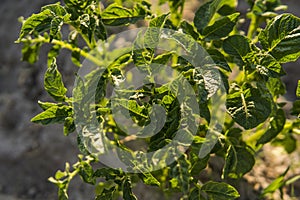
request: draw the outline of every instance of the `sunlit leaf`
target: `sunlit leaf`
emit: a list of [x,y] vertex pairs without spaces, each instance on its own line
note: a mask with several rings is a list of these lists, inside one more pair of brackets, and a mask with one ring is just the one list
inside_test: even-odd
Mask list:
[[137,200],[136,196],[132,193],[132,188],[131,183],[127,178],[124,182],[123,187],[123,196],[124,200]]
[[143,19],[146,15],[145,10],[136,10],[134,11],[130,9],[120,6],[116,4],[111,4],[105,9],[101,15],[102,19],[102,22],[107,25],[115,26],[124,25],[137,22],[138,20]]
[[204,4],[196,11],[194,20],[194,24],[198,31],[202,34],[205,27],[207,27],[207,26],[217,11],[222,5],[223,2],[227,2],[224,0],[212,0]]
[[294,61],[298,59],[300,55],[300,19],[294,15],[288,14],[283,14],[276,17],[269,22],[266,27],[259,35],[259,39],[264,49],[270,53],[275,59],[281,63],[284,63]]
[[202,35],[203,35],[205,40],[212,40],[219,39],[228,35],[233,29],[236,24],[237,21],[240,14],[239,13],[235,13],[228,16],[225,16],[215,21],[213,25],[208,26],[203,30]]
[[44,81],[44,85],[45,89],[51,97],[52,96],[55,100],[60,101],[64,101],[66,97],[66,94],[67,90],[63,84],[61,75],[57,68],[56,61],[54,58],[51,64],[48,68],[45,74]]
[[284,182],[284,178],[289,169],[290,168],[287,168],[284,173],[283,173],[277,178],[267,187],[263,190],[261,196],[264,196],[269,193],[273,193],[284,185],[285,181]]
[[298,83],[296,91],[296,96],[299,97],[300,97],[300,80],[298,80]]
[[240,196],[236,189],[230,185],[226,183],[222,182],[222,183],[210,181],[206,183],[201,187],[201,191],[202,191],[206,192],[211,199],[222,200],[232,200],[236,199]]
[[53,106],[49,108],[43,112],[37,115],[33,118],[30,120],[35,123],[40,123],[44,125],[48,124],[57,123],[63,123],[66,117],[68,117],[71,111],[71,107],[63,105],[64,106]]
[[269,127],[265,133],[258,139],[257,144],[264,144],[270,141],[276,137],[280,132],[283,128],[286,120],[284,111],[282,109],[278,109],[276,113],[271,119]]
[[259,90],[255,88],[248,84],[244,84],[242,88],[235,90],[228,95],[226,105],[229,113],[235,121],[246,129],[251,129],[255,127],[266,120],[269,116],[271,112],[271,104],[268,98],[263,96]]
[[249,147],[244,147],[230,146],[227,153],[225,160],[225,165],[223,171],[223,177],[226,178],[240,178],[245,174],[251,170],[254,165],[255,161],[253,154],[249,149]]

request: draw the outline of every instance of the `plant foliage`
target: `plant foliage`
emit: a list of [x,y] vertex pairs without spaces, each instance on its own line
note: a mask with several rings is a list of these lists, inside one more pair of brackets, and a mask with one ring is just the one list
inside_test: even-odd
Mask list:
[[[49,180],[58,186],[58,199],[63,200],[68,199],[68,186],[74,176],[80,176],[85,183],[95,185],[95,200],[116,199],[121,196],[124,200],[134,200],[138,199],[131,190],[140,179],[144,184],[157,187],[167,194],[178,194],[182,199],[195,200],[226,200],[235,199],[240,196],[237,189],[227,183],[230,179],[240,179],[254,167],[256,154],[264,144],[269,143],[283,146],[289,154],[294,151],[296,143],[294,134],[299,133],[299,119],[287,119],[281,103],[276,100],[286,92],[280,77],[285,74],[281,64],[297,60],[300,55],[300,18],[289,13],[281,14],[276,13],[282,6],[279,0],[264,0],[248,1],[250,9],[246,17],[251,22],[246,33],[240,29],[243,17],[236,9],[238,0],[211,0],[199,6],[191,23],[182,19],[185,0],[160,0],[159,5],[168,4],[170,13],[160,14],[151,8],[151,3],[143,0],[135,1],[119,1],[103,6],[99,0],[64,0],[62,4],[58,3],[44,6],[39,13],[33,14],[23,21],[18,41],[23,44],[23,60],[32,63],[36,63],[41,45],[48,44],[51,48],[48,54],[48,66],[44,78],[44,90],[53,98],[53,102],[38,102],[44,111],[32,118],[32,122],[43,124],[62,123],[64,127],[64,134],[67,135],[75,131],[74,107],[89,110],[75,98],[85,98],[86,102],[90,101],[92,93],[79,77],[73,95],[69,97],[60,70],[63,66],[57,66],[56,59],[62,49],[71,50],[73,63],[80,68],[83,57],[99,67],[86,77],[87,84],[97,87],[94,101],[97,118],[100,127],[110,134],[111,140],[127,153],[123,155],[137,157],[137,153],[122,143],[128,138],[127,133],[113,121],[110,105],[114,104],[117,110],[140,126],[151,124],[161,117],[159,113],[151,112],[151,106],[160,105],[166,112],[165,124],[157,134],[149,136],[145,141],[147,145],[146,152],[151,152],[159,149],[171,142],[180,124],[196,113],[190,108],[186,108],[181,116],[181,105],[175,94],[184,93],[179,86],[181,79],[175,80],[173,85],[166,84],[157,86],[149,83],[138,89],[127,88],[116,92],[123,94],[128,93],[133,94],[129,99],[122,98],[108,99],[106,88],[110,85],[117,86],[124,78],[126,65],[133,63],[144,73],[153,73],[150,64],[169,65],[185,78],[196,92],[201,119],[196,126],[187,128],[197,130],[195,135],[187,135],[193,142],[186,150],[178,154],[176,149],[169,149],[168,154],[176,154],[174,163],[157,171],[134,173],[127,173],[120,169],[106,168],[96,168],[94,164],[101,161],[86,148],[81,136],[92,130],[91,126],[78,133],[78,147],[82,152],[77,163],[71,166],[67,163],[64,171],[59,171]],[[96,48],[99,40],[104,41],[116,30],[134,25],[138,27],[147,23],[149,27],[166,28],[185,33],[187,37],[182,39],[180,35],[173,34],[171,39],[187,41],[183,46],[190,53],[197,50],[188,42],[194,40],[209,53],[222,77],[227,95],[226,104],[227,115],[224,125],[217,135],[218,141],[205,157],[199,158],[199,150],[205,142],[213,107],[210,98],[218,86],[219,79],[196,70],[188,61],[172,52],[163,52],[158,55],[154,48],[145,44],[158,44],[158,33],[150,29],[136,39],[131,52],[117,56],[107,69],[103,70],[104,61],[89,52]],[[211,181],[203,183],[199,177],[200,172],[205,169],[211,156],[222,157],[225,161],[221,182]],[[263,197],[284,186],[289,181],[284,181],[284,174],[261,192]],[[292,115],[299,116],[300,104],[297,100],[290,111]],[[67,37],[63,36],[62,29],[66,24],[69,31]],[[151,133],[156,125],[140,134]],[[128,163],[128,165],[138,169],[138,163]],[[237,74],[232,80],[228,78],[233,71]],[[300,98],[300,82],[296,93]],[[200,64],[197,57],[191,59]],[[139,154],[142,163],[143,154]]]

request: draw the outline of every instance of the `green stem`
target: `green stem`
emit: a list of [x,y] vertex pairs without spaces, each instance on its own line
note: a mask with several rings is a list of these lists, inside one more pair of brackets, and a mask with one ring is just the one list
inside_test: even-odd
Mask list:
[[90,42],[88,37],[86,36],[81,32],[80,33],[82,37],[85,41],[87,45],[90,49],[94,49],[96,45],[96,42],[94,37],[92,37],[92,41]]
[[[176,10],[171,9],[171,11],[173,16],[172,16],[174,24],[177,26],[179,25],[182,19],[183,12],[184,8],[185,0],[183,0],[181,3],[180,7],[179,5],[180,9],[178,12],[178,9]],[[170,4],[173,4],[169,2],[169,6],[172,7],[172,5]]]
[[[63,41],[58,40],[54,39],[50,42],[49,39],[46,38],[42,36],[38,36],[40,37],[32,39],[29,41],[32,43],[48,43],[61,46],[63,48],[71,50],[73,52],[79,52],[81,56],[82,56],[89,60],[95,64],[99,66],[103,64],[99,59],[86,52],[81,49]],[[21,42],[25,42],[29,40],[26,39],[22,39]]]
[[76,24],[75,25],[72,21],[68,21],[68,22],[65,23],[69,25],[70,25],[70,26],[75,28],[78,33],[79,33],[84,40],[87,45],[90,49],[94,49],[96,45],[95,39],[93,36],[92,39],[91,43],[90,41],[86,34],[84,34],[80,28],[76,28],[77,27]]
[[247,82],[248,78],[248,74],[246,68],[246,66],[243,66],[243,82]]
[[83,34],[80,32],[81,35],[84,40],[89,48],[92,49],[93,49],[93,47],[91,43],[89,41],[88,37]]
[[180,17],[179,22],[181,22],[183,14],[184,8],[185,0],[183,0],[180,8]]
[[259,24],[258,20],[258,16],[256,16],[256,15],[252,13],[251,20],[251,22],[248,29],[248,32],[247,36],[249,39],[253,39],[254,37],[254,35]]

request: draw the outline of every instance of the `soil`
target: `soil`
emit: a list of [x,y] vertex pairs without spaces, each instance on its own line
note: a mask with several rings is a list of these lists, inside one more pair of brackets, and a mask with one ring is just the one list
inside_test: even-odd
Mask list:
[[[76,146],[76,133],[66,137],[62,135],[62,126],[54,125],[45,127],[31,123],[30,119],[40,111],[36,100],[50,100],[43,90],[43,75],[46,69],[45,53],[40,56],[40,61],[33,65],[20,61],[21,55],[21,45],[13,43],[17,38],[21,25],[18,21],[18,17],[22,16],[27,17],[39,11],[40,7],[55,1],[51,0],[1,0],[0,7],[0,78],[0,200],[50,200],[57,199],[56,195],[57,191],[56,186],[47,181],[48,177],[53,175],[59,169],[63,169],[66,162],[74,163],[77,159],[78,150]],[[289,177],[300,173],[299,167],[300,161],[298,151],[289,156],[280,149],[266,146],[260,154],[261,159],[257,163],[253,171],[248,174],[240,187],[241,199],[255,199],[259,191],[285,170],[290,162],[294,166],[290,171]],[[288,75],[283,78],[288,90],[286,97],[289,101],[295,99],[294,93],[296,84],[300,74],[299,61],[285,66]],[[70,187],[70,200],[92,199],[93,187],[82,183],[80,179],[75,179]],[[57,60],[62,72],[69,89],[73,84],[73,75],[77,68],[71,64],[70,59],[63,59],[68,56],[68,52],[64,52],[65,56]],[[152,199],[161,199],[160,193],[150,187],[138,185],[135,191],[142,200]],[[290,5],[290,12],[299,14],[300,6],[298,0],[281,1]],[[210,165],[216,172],[222,168],[218,159],[213,158]],[[295,187],[296,196],[300,199],[300,182],[296,182]],[[197,6],[187,5],[192,11]],[[287,188],[285,194],[288,200],[289,187]],[[185,12],[191,15],[186,18],[191,18],[193,12]],[[206,172],[211,172],[210,167]],[[45,52],[46,46],[41,52]],[[278,195],[273,199],[279,199]],[[253,185],[255,190],[251,189]]]

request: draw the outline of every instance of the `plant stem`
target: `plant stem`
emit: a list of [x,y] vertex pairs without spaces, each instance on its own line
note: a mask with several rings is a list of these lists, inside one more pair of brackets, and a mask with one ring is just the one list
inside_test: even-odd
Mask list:
[[257,29],[259,23],[258,22],[258,17],[253,13],[252,12],[251,21],[251,22],[249,26],[247,36],[249,39],[253,39],[254,37],[254,35]]
[[246,68],[246,66],[243,66],[243,81],[244,83],[247,82],[248,78],[248,74]]
[[[95,64],[99,66],[103,64],[100,60],[87,52],[86,52],[81,49],[63,41],[58,40],[54,39],[50,42],[49,39],[46,38],[42,36],[38,36],[40,37],[32,39],[29,41],[32,43],[46,43],[58,45],[64,48],[71,50],[73,52],[79,52],[81,56],[82,56],[89,60]],[[26,39],[22,39],[21,42],[25,42],[28,40]]]

